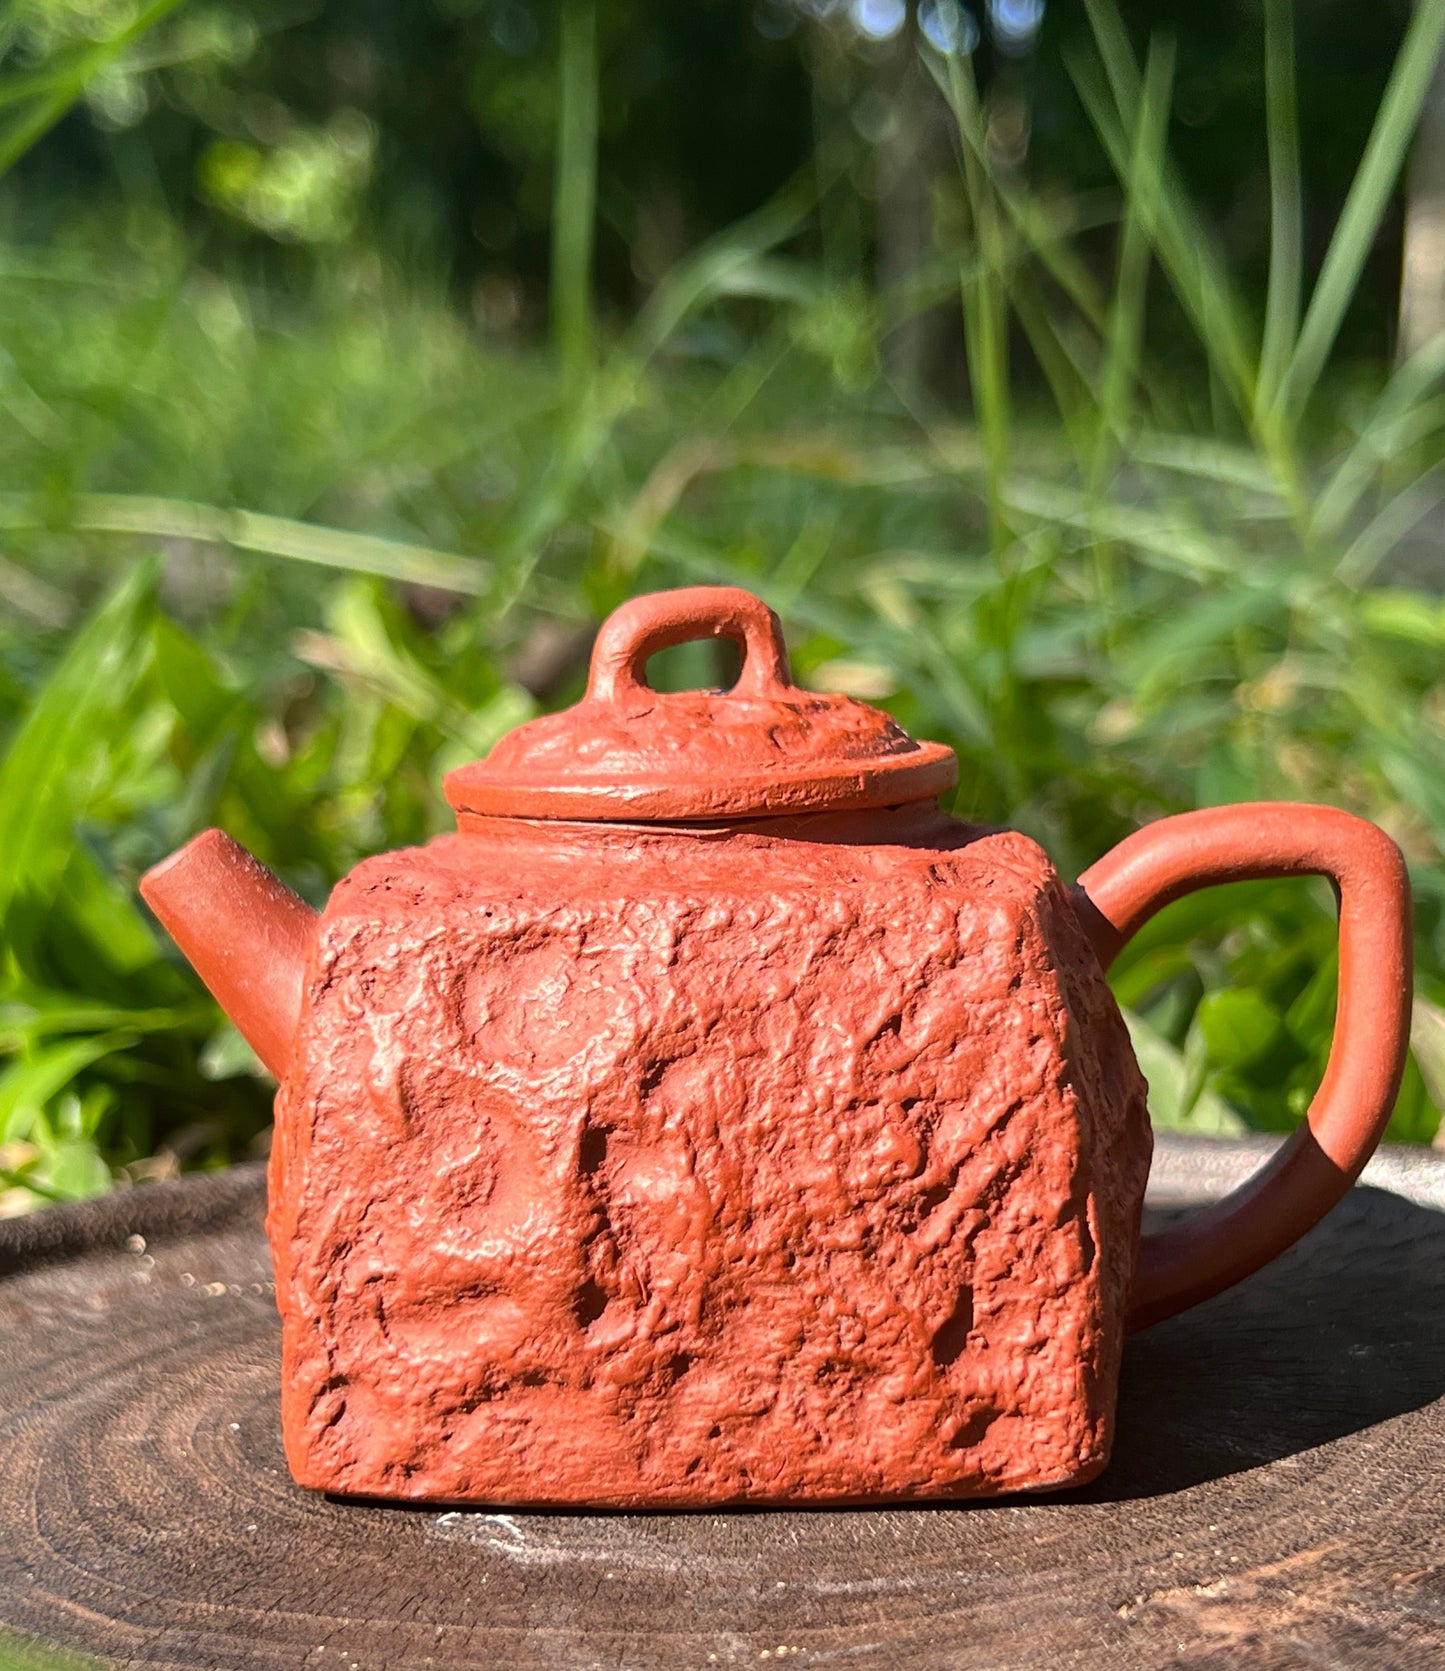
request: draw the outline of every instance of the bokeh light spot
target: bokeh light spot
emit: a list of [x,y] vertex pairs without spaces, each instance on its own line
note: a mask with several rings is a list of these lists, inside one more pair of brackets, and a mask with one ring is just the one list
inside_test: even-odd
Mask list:
[[850,16],[854,26],[867,39],[881,41],[894,37],[901,31],[906,21],[906,6],[903,0],[852,0]]
[[1032,49],[1041,26],[1045,9],[1045,0],[989,0],[989,16],[994,38],[1001,51],[1020,56]]
[[937,51],[946,55],[970,55],[979,43],[979,27],[972,14],[955,0],[922,0],[918,14],[919,29],[926,41]]

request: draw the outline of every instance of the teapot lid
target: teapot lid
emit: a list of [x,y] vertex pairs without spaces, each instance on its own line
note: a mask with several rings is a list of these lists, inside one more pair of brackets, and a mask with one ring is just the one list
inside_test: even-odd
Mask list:
[[[445,797],[459,814],[596,821],[679,822],[886,806],[936,796],[955,785],[958,764],[951,748],[911,739],[888,715],[842,694],[816,694],[793,685],[778,617],[759,599],[737,587],[699,586],[639,597],[618,608],[603,625],[593,646],[587,695],[569,710],[527,722],[501,739],[484,759],[450,771],[444,782]],[[743,646],[743,669],[731,690],[653,691],[644,677],[648,657],[667,647],[709,637],[729,637]]]

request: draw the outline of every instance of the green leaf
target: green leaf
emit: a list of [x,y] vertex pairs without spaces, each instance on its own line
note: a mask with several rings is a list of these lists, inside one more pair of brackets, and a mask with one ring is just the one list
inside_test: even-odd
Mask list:
[[238,712],[244,712],[248,706],[238,692],[228,688],[219,677],[214,659],[190,636],[165,616],[158,616],[153,625],[153,660],[156,676],[166,697],[182,719],[197,749],[207,749]]
[[1381,588],[1371,592],[1360,600],[1359,611],[1361,623],[1369,630],[1379,635],[1435,648],[1445,647],[1445,604],[1423,594],[1406,590]]
[[1278,1011],[1257,992],[1245,989],[1229,989],[1207,993],[1200,1003],[1195,1023],[1203,1036],[1211,1063],[1223,1069],[1243,1069],[1264,1056],[1279,1039],[1282,1029],[1282,1019]]
[[1289,584],[1287,577],[1265,577],[1261,585],[1242,583],[1198,600],[1193,606],[1139,628],[1129,649],[1120,658],[1121,683],[1132,688],[1135,708],[1143,712],[1176,691],[1194,676],[1197,665],[1230,644],[1239,627],[1282,615]]
[[197,1060],[199,1069],[204,1078],[211,1081],[221,1081],[242,1076],[264,1077],[266,1072],[251,1046],[234,1026],[227,1023],[212,1034],[200,1052]]
[[1307,985],[1286,1012],[1285,1023],[1289,1033],[1302,1047],[1313,1052],[1324,1049],[1332,1038],[1335,1020],[1338,988],[1338,953],[1333,951],[1319,966]]
[[1413,1051],[1407,1059],[1401,1085],[1386,1133],[1386,1141],[1422,1144],[1435,1143],[1441,1127],[1441,1109],[1431,1096],[1417,1059]]
[[52,1034],[123,1030],[138,1033],[186,1028],[212,1013],[210,1004],[132,1009],[68,992],[53,992],[23,984],[0,1003],[0,1050],[18,1050]]
[[46,1104],[86,1068],[108,1055],[135,1043],[135,1034],[116,1032],[54,1044],[12,1063],[0,1076],[0,1144],[27,1139]]
[[1411,1031],[1411,1049],[1431,1099],[1438,1108],[1445,1109],[1445,1009],[1423,997],[1417,996],[1414,1000]]
[[43,897],[51,893],[70,864],[76,824],[104,779],[107,763],[107,741],[114,728],[116,712],[130,694],[145,652],[144,632],[153,604],[155,564],[137,564],[75,637],[11,741],[0,766],[0,924],[13,900],[24,893]]
[[77,845],[61,880],[65,917],[69,927],[83,936],[88,949],[102,960],[107,969],[121,975],[134,975],[153,964],[160,953],[156,937],[134,898],[85,846]]
[[1264,909],[1271,883],[1248,881],[1225,884],[1186,895],[1155,915],[1133,936],[1114,962],[1113,969],[1116,973],[1128,970],[1152,952],[1197,940],[1217,941],[1231,925]]
[[1149,1087],[1150,1121],[1158,1128],[1222,1136],[1238,1135],[1247,1129],[1244,1119],[1223,1099],[1203,1086],[1201,1075],[1170,1042],[1137,1013],[1126,1009],[1124,1013],[1135,1055]]
[[112,1185],[111,1172],[93,1141],[82,1137],[66,1137],[43,1149],[32,1175],[34,1180],[60,1199],[82,1199],[106,1193]]

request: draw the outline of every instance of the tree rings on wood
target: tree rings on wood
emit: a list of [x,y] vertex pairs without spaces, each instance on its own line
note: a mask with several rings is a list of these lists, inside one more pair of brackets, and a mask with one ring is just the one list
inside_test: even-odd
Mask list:
[[[0,1628],[137,1667],[369,1671],[806,1664],[991,1671],[1064,1665],[1305,1667],[1430,1665],[1445,1657],[1445,1328],[1445,1159],[1418,1156],[1391,1178],[1411,1196],[1360,1186],[1297,1248],[1244,1285],[1128,1342],[1114,1464],[1085,1492],[980,1505],[844,1511],[613,1515],[447,1512],[333,1502],[292,1485],[278,1444],[278,1338],[256,1170],[154,1187],[0,1226]],[[1202,1201],[1229,1187],[1249,1152],[1161,1137],[1155,1181]]]

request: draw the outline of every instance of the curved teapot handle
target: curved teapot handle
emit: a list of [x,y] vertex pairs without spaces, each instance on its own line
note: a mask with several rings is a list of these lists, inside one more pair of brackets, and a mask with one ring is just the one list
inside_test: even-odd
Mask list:
[[1142,1240],[1129,1320],[1131,1330],[1164,1319],[1231,1286],[1279,1255],[1323,1217],[1357,1178],[1385,1129],[1399,1086],[1408,1044],[1411,1000],[1411,895],[1403,857],[1393,841],[1374,824],[1330,807],[1281,803],[1256,803],[1209,809],[1160,820],[1129,837],[1079,878],[1081,918],[1105,967],[1134,933],[1163,906],[1202,887],[1231,881],[1317,874],[1331,878],[1339,900],[1339,981],[1334,1040],[1323,1079],[1302,1126],[1260,1172],[1219,1204]]

